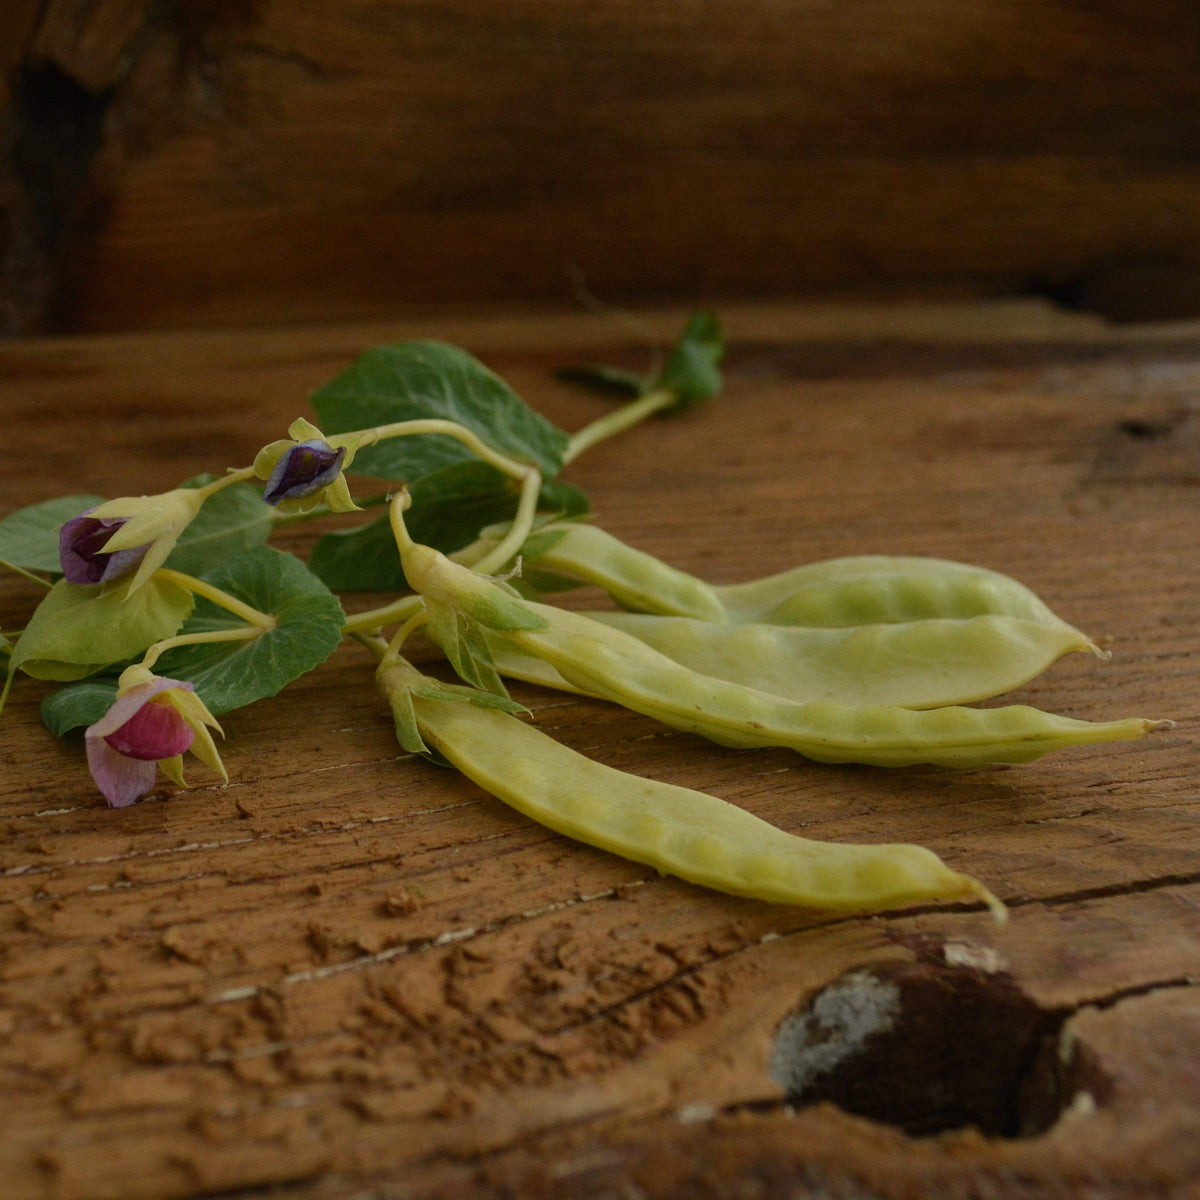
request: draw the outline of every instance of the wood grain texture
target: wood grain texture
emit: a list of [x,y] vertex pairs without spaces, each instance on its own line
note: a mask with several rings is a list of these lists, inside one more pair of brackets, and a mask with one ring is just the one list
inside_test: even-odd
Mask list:
[[[38,261],[10,263],[11,326],[110,329],[365,317],[431,301],[565,300],[575,271],[606,299],[950,289],[961,294],[1047,288],[1130,315],[1197,310],[1200,20],[1188,0],[1079,4],[1069,0],[875,0],[861,4],[596,0],[459,0],[383,5],[350,0],[231,0],[148,5],[142,0],[24,0],[13,7],[13,67],[51,65],[105,111],[105,142],[85,156],[89,174]],[[18,248],[38,182],[10,161],[8,214]],[[37,93],[9,106],[12,127],[23,130],[51,100]]]
[[[1184,326],[1121,334],[1035,306],[814,310],[780,305],[730,309],[729,391],[718,401],[596,448],[570,469],[613,533],[719,583],[802,561],[861,552],[933,553],[1011,572],[1114,651],[1110,662],[1071,657],[1013,697],[1081,718],[1147,714],[1179,722],[1140,743],[1074,750],[1021,767],[956,772],[815,766],[786,751],[731,752],[596,701],[520,688],[541,728],[606,763],[716,793],[809,838],[919,841],[991,885],[1012,908],[1004,929],[976,909],[913,910],[855,919],[710,894],[545,832],[463,781],[399,752],[365,655],[352,645],[276,698],[226,716],[228,788],[194,770],[191,791],[164,786],[131,810],[106,810],[92,789],[77,742],[55,742],[37,720],[43,685],[22,681],[4,714],[0,839],[0,1177],[11,1200],[195,1197],[437,1197],[1077,1197],[1183,1197],[1200,1182],[1200,821],[1195,774],[1200,667],[1197,614],[1200,328]],[[242,463],[305,408],[304,396],[371,343],[424,334],[472,348],[550,418],[574,429],[603,406],[551,379],[553,367],[602,357],[642,367],[649,352],[621,326],[592,317],[499,313],[485,317],[237,333],[16,341],[0,347],[0,399],[13,466],[0,477],[0,512],[74,489],[110,494],[159,490],[196,471]],[[904,983],[893,1035],[845,1054],[844,1093],[867,1071],[875,1116],[786,1094],[769,1069],[779,1024],[860,973]],[[1026,1095],[1005,1098],[1039,1134],[998,1137],[967,1128],[920,1136],[902,1131],[903,1107],[948,1084],[945,1047],[1014,1037],[1034,1031],[1021,1073]],[[0,628],[19,624],[38,590],[10,575],[0,585]],[[638,313],[647,336],[670,337],[681,313]]]

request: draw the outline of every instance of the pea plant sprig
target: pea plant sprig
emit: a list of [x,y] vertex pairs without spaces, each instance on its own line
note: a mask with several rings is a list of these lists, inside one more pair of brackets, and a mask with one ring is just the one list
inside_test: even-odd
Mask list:
[[[967,707],[1021,685],[1066,653],[1097,648],[1020,583],[987,569],[931,559],[872,555],[810,563],[760,580],[716,587],[619,541],[593,521],[586,495],[559,474],[589,448],[657,414],[684,410],[719,393],[724,341],[715,316],[694,315],[660,370],[645,378],[604,366],[576,370],[573,377],[626,393],[624,402],[572,435],[544,420],[482,363],[444,342],[417,341],[372,349],[311,397],[318,424],[300,417],[247,466],[192,478],[164,494],[112,499],[74,494],[21,509],[0,521],[0,563],[47,588],[20,633],[0,646],[9,659],[4,698],[18,675],[60,683],[41,702],[43,722],[58,737],[83,727],[88,768],[109,805],[123,808],[150,793],[161,772],[184,787],[183,755],[190,752],[225,782],[229,778],[213,736],[220,715],[272,695],[322,664],[346,637],[369,651],[402,748],[458,770],[497,797],[552,829],[707,887],[778,902],[861,911],[924,901],[978,901],[1002,916],[1003,907],[985,887],[916,845],[830,845],[792,836],[715,797],[632,776],[590,761],[540,732],[506,690],[511,678],[607,700],[727,746],[786,746],[815,761],[958,767],[1025,761],[1064,747],[1140,737],[1157,723],[1137,718],[1090,723],[1020,705]],[[306,561],[268,544],[275,529],[292,521],[361,513],[358,523],[320,535]],[[421,672],[404,655],[407,640],[419,631],[440,649],[458,684]],[[572,611],[547,601],[556,591],[598,584],[622,610]],[[394,597],[348,618],[338,595],[367,589]],[[389,491],[357,498],[349,477],[382,479]]]

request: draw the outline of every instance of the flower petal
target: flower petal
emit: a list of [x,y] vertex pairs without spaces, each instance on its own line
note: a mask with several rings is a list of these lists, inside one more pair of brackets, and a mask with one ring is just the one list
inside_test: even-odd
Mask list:
[[88,511],[63,524],[59,532],[59,557],[64,576],[69,582],[79,585],[94,585],[122,576],[135,568],[148,549],[148,543],[122,549],[120,545],[112,546],[113,541],[122,531],[124,520],[119,518],[97,518],[90,515],[93,510]]
[[219,724],[202,700],[191,687],[185,688],[181,686],[177,689],[170,691],[166,697],[194,729],[199,730],[206,724],[223,733]]
[[321,438],[294,444],[276,463],[264,489],[263,498],[270,505],[285,499],[299,499],[317,493],[338,477],[346,452],[345,448],[335,449]]
[[157,772],[156,763],[136,759],[126,758],[113,749],[101,738],[88,738],[86,745],[89,769],[98,787],[112,807],[125,807],[139,799],[153,788]]
[[191,752],[214,771],[221,776],[225,783],[229,782],[228,773],[221,759],[213,738],[206,727],[202,726],[195,729],[195,738],[190,747]]
[[290,439],[280,439],[267,444],[261,448],[256,455],[253,466],[256,477],[262,480],[268,479],[278,461],[295,443]]
[[176,688],[192,691],[194,687],[190,682],[155,676],[151,681],[139,684],[119,693],[117,699],[101,719],[85,730],[85,737],[89,739],[106,737],[121,727],[153,697],[166,690]]
[[192,728],[177,709],[167,701],[146,703],[124,724],[104,738],[106,743],[122,755],[141,760],[156,761],[180,755],[191,746],[195,736]]
[[175,690],[165,694],[166,698],[179,712],[195,733],[195,738],[190,747],[192,753],[217,773],[228,783],[228,775],[208,727],[221,731],[221,727],[198,696],[193,691]]

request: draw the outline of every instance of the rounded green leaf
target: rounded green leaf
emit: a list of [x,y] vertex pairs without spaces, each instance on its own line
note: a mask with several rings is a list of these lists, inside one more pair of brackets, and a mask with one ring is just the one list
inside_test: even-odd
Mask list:
[[[164,565],[188,574],[199,575],[266,542],[274,526],[275,510],[262,499],[261,488],[242,483],[226,487],[206,499],[198,514],[183,531]],[[184,487],[200,487],[214,480],[213,475],[201,475],[187,481]]]
[[[323,663],[339,644],[345,616],[336,596],[296,557],[268,546],[260,546],[204,575],[204,580],[276,619],[275,627],[250,640],[208,643],[179,647],[161,655],[155,673],[193,682],[200,697],[214,714],[224,712],[276,694],[288,683]],[[202,597],[183,633],[244,630],[245,622]]]
[[104,498],[88,494],[61,497],[25,507],[0,520],[0,561],[29,570],[61,573],[59,554],[59,528],[67,521],[104,502]]
[[193,608],[193,595],[175,583],[153,578],[131,594],[125,579],[101,587],[76,585],[60,579],[42,600],[13,649],[10,670],[20,669],[39,679],[76,680],[140,654],[152,644],[174,635]]
[[[452,420],[473,431],[486,443],[509,456],[536,464],[546,477],[557,475],[568,443],[567,435],[530,408],[502,379],[468,353],[456,347],[434,340],[418,340],[370,349],[340,375],[314,393],[311,401],[326,435],[352,431],[410,419],[437,418]],[[450,463],[473,459],[473,453],[461,443],[440,434],[391,439],[359,451],[352,470],[391,479],[413,481]]]
[[61,737],[72,729],[93,724],[100,719],[116,699],[118,688],[117,676],[80,681],[56,690],[43,699],[40,710],[43,723],[56,736]]

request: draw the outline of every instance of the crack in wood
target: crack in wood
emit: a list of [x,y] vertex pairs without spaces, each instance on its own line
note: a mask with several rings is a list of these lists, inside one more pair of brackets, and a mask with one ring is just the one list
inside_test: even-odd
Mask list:
[[1200,883],[1200,871],[1165,875],[1145,880],[1103,885],[1040,897],[1020,897],[1005,901],[1011,910],[1033,905],[1049,907],[1089,902],[1095,900],[1141,895],[1174,887],[1185,887]]
[[439,949],[457,942],[474,939],[509,928],[523,921],[536,919],[552,913],[619,896],[632,887],[640,885],[635,881],[596,893],[586,894],[507,916],[481,926],[468,926],[444,931],[436,936],[398,944],[375,953],[342,962],[285,975],[273,983],[232,988],[211,997],[207,1003],[220,1004],[252,998],[276,988],[286,988],[318,981],[348,972],[362,970],[403,957]]

